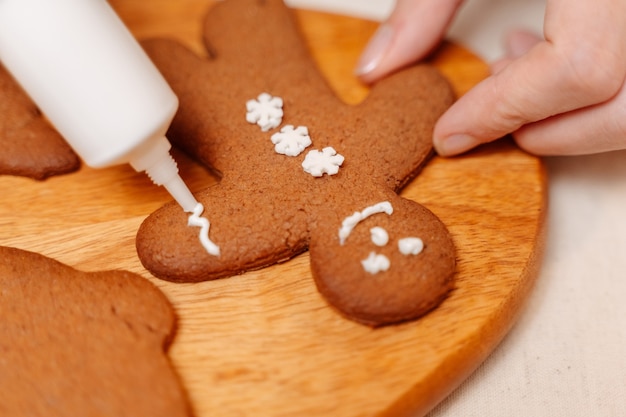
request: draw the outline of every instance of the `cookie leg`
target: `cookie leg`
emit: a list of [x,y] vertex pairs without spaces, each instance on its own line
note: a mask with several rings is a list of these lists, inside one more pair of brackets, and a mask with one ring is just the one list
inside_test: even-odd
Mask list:
[[317,287],[328,302],[349,318],[373,326],[379,326],[417,318],[423,315],[438,305],[450,291],[455,270],[455,250],[450,234],[438,218],[430,211],[417,203],[397,196],[386,202],[392,209],[355,208],[355,213],[344,213],[346,217],[322,222],[327,226],[313,232],[310,248],[311,266]]

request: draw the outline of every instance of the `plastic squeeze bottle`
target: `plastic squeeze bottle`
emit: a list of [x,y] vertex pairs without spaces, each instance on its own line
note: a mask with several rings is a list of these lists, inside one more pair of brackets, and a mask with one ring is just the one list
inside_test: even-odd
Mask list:
[[164,186],[186,212],[193,212],[197,202],[179,175],[177,166],[169,152],[171,146],[165,135],[178,107],[178,99],[146,54],[113,10],[105,0],[0,0],[0,60],[64,138],[87,165],[96,168],[128,163],[137,171],[145,171],[155,184]]

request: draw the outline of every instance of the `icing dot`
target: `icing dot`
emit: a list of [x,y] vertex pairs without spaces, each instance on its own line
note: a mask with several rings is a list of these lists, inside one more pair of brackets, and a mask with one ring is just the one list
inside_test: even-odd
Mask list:
[[389,240],[389,236],[387,232],[384,228],[380,227],[375,227],[370,229],[371,237],[372,242],[376,245],[381,247],[386,245],[387,244]]
[[422,252],[424,245],[423,241],[419,238],[415,237],[404,238],[399,240],[398,245],[399,250],[402,254],[407,255],[416,255]]
[[382,271],[387,271],[390,266],[390,262],[388,258],[384,255],[380,254],[376,254],[375,252],[371,252],[366,260],[361,261],[363,267],[365,271],[372,274],[376,274]]
[[200,242],[205,249],[208,253],[214,256],[220,256],[220,251],[219,247],[213,242],[208,237],[210,225],[209,221],[205,217],[201,217],[202,212],[204,211],[204,207],[200,202],[193,208],[193,213],[189,216],[188,221],[188,226],[200,227],[199,236]]

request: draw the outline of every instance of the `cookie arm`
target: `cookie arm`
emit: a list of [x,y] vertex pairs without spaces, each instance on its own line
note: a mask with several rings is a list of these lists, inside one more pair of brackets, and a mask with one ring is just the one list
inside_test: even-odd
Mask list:
[[[454,101],[454,94],[448,82],[434,67],[423,64],[403,70],[388,77],[375,84],[366,98],[355,110],[359,115],[358,120],[362,121],[358,127],[359,135],[351,139],[350,149],[362,153],[359,157],[365,160],[372,159],[366,154],[375,155],[375,160],[379,167],[376,172],[384,173],[388,185],[391,189],[398,190],[409,180],[415,176],[433,154],[432,135],[434,126],[437,120]],[[402,159],[397,158],[397,154],[409,156]]]
[[[198,56],[184,45],[172,39],[151,39],[142,41],[142,46],[164,77],[179,99],[180,105],[169,130],[167,136],[173,144],[199,160],[204,164],[213,169],[216,164],[214,158],[224,154],[218,143],[212,142],[208,145],[206,138],[210,136],[215,129],[219,129],[230,122],[219,107],[225,101],[220,99],[218,91],[221,83],[220,75],[212,71],[212,66],[203,58]],[[214,95],[218,95],[214,100],[209,99]],[[206,146],[211,146],[208,152]]]
[[35,105],[12,78],[2,65],[0,65],[0,117],[0,146],[2,150],[0,154],[0,174],[25,176],[41,180],[53,175],[71,172],[80,167],[80,160],[63,139],[45,120]]

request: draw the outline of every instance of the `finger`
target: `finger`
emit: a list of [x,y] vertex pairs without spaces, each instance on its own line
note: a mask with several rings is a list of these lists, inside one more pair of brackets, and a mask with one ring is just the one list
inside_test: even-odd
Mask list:
[[387,21],[381,25],[365,49],[358,62],[355,71],[362,81],[369,83],[379,79],[393,71],[425,57],[442,39],[462,0],[398,0],[396,7]]
[[[561,81],[547,69],[558,68],[549,44],[541,44],[520,59],[501,64],[503,68],[477,85],[458,100],[440,119],[435,127],[433,141],[435,148],[440,155],[447,156],[463,152],[480,144],[494,140],[518,129],[526,123],[536,121],[557,113],[556,107],[562,107],[555,99],[560,94],[568,94],[560,85],[554,90],[554,86]],[[569,97],[570,104],[575,97]],[[540,101],[535,97],[541,97]]]
[[[608,10],[598,10],[595,5],[577,4],[578,14],[573,16],[570,9],[563,10],[563,1],[555,0],[552,4],[559,12],[560,21],[546,26],[546,39],[532,47],[528,53],[504,66],[500,71],[483,81],[459,100],[439,121],[434,132],[434,146],[441,155],[454,155],[465,151],[481,143],[491,141],[517,130],[523,125],[545,119],[552,116],[601,103],[615,95],[623,83],[626,72],[625,68],[626,44],[619,18],[613,9],[619,5],[610,0],[605,0]],[[606,28],[598,33],[598,16],[586,19],[592,13],[602,13],[601,19]]]
[[604,103],[560,115],[535,123],[524,126],[512,135],[520,147],[531,153],[541,155],[579,155],[626,149],[626,87],[623,86],[618,95],[614,98]]
[[[491,141],[517,130],[523,125],[541,120],[551,116],[596,104],[610,98],[615,92],[600,87],[597,82],[580,78],[567,59],[548,42],[540,42],[528,54],[507,64],[500,71],[484,80],[457,101],[439,120],[434,131],[434,146],[441,155],[454,155],[465,151],[479,144]],[[598,86],[597,90],[592,90],[594,85]]]

